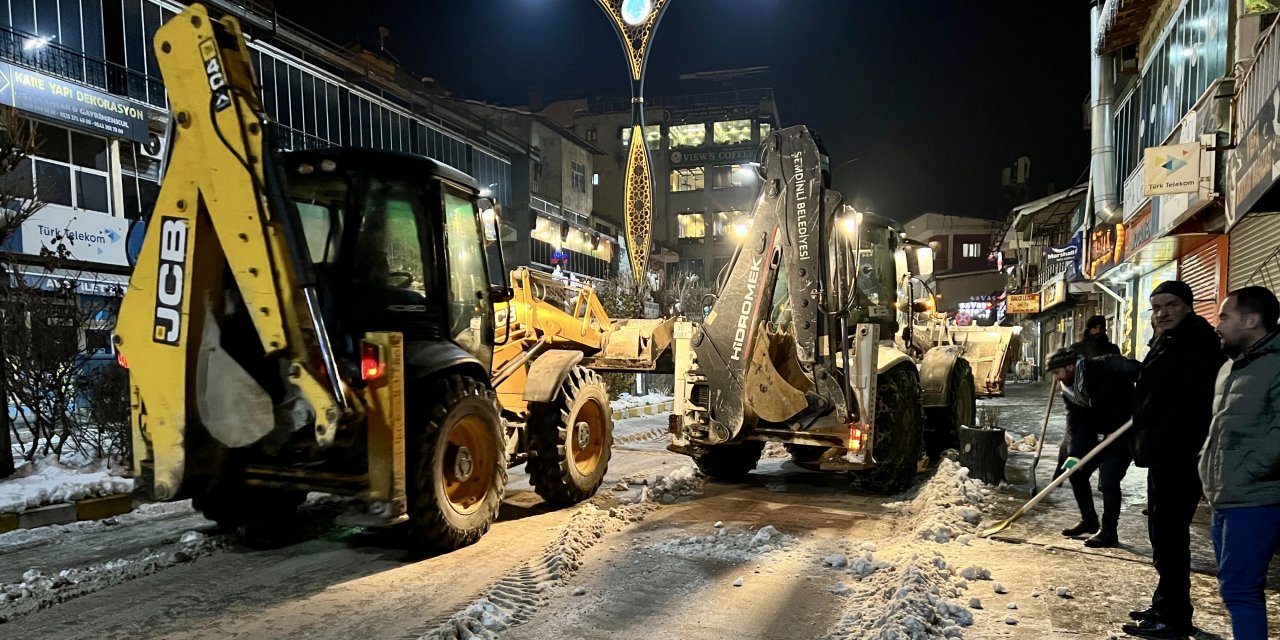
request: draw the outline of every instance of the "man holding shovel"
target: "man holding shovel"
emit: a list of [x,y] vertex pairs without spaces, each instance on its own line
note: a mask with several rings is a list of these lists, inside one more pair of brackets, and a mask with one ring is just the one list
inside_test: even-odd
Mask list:
[[[1057,352],[1050,358],[1047,365],[1055,380],[1062,385],[1064,402],[1066,406],[1069,440],[1067,456],[1060,466],[1064,471],[1076,466],[1082,457],[1130,419],[1133,406],[1133,382],[1137,372],[1136,363],[1117,355],[1087,358],[1073,350],[1065,349]],[[1118,523],[1121,504],[1121,482],[1131,462],[1127,439],[1123,436],[1071,475],[1070,482],[1081,513],[1081,521],[1073,527],[1063,531],[1063,535],[1071,537],[1094,534],[1085,541],[1085,545],[1093,548],[1118,546]],[[1094,504],[1090,478],[1095,470],[1099,470],[1099,489],[1103,496],[1103,516],[1100,523]]]

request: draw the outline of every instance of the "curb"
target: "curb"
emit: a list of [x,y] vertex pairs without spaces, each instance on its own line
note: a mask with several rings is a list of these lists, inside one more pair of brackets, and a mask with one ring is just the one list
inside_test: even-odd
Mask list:
[[0,513],[0,534],[19,529],[29,529],[59,524],[67,524],[79,521],[99,520],[130,512],[133,508],[132,497],[128,494],[114,494],[106,496],[82,499],[73,502],[48,505],[19,512]]
[[612,411],[612,419],[616,420],[621,419],[639,417],[643,415],[653,415],[666,412],[670,412],[674,410],[674,400],[663,401],[665,402],[654,403],[650,403],[643,405],[630,407],[623,409],[616,409]]

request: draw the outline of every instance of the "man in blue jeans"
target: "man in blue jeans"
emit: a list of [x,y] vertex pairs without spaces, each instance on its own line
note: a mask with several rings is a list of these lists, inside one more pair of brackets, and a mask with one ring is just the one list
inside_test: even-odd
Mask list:
[[1264,640],[1268,639],[1264,590],[1270,561],[1280,547],[1280,330],[1277,326],[1280,306],[1274,294],[1263,287],[1247,287],[1231,292],[1220,307],[1218,332],[1223,349],[1231,359],[1222,366],[1217,379],[1211,426],[1198,466],[1206,495],[1213,508],[1212,536],[1219,569],[1218,579],[1222,597],[1231,617],[1235,640]]

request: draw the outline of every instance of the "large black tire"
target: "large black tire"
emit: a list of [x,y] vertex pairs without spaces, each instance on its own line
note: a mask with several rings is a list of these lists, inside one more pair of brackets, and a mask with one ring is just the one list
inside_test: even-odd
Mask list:
[[870,469],[851,473],[855,487],[877,493],[895,493],[907,487],[915,477],[923,447],[924,421],[918,373],[913,365],[898,365],[878,377],[873,449],[873,455],[879,464]]
[[937,460],[945,450],[959,447],[959,430],[962,425],[971,427],[975,426],[976,408],[976,392],[974,379],[970,365],[964,358],[957,358],[949,374],[948,387],[949,391],[945,406],[926,409],[925,443],[926,451],[931,460]]
[[566,506],[583,501],[594,495],[604,479],[611,456],[613,422],[607,386],[596,372],[575,366],[569,373],[554,401],[549,403],[531,403],[529,407],[528,427],[530,457],[526,466],[535,492],[551,505]]
[[740,443],[709,446],[701,453],[694,456],[694,461],[703,474],[714,480],[724,482],[741,482],[756,467],[764,449],[765,442],[748,440]]
[[407,417],[407,453],[409,520],[407,528],[409,547],[418,552],[448,551],[472,544],[480,539],[496,518],[508,480],[505,440],[496,394],[484,384],[468,376],[450,375],[429,380],[411,399],[411,410]]

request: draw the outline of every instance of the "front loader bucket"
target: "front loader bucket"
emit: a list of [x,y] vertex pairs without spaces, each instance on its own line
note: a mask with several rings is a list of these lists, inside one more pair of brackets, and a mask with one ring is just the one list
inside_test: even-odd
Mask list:
[[769,422],[781,423],[795,416],[809,406],[805,395],[813,390],[813,384],[803,373],[800,364],[794,335],[789,333],[776,333],[769,330],[766,324],[762,322],[759,334],[764,341],[754,349],[746,374],[745,386],[747,412]]

